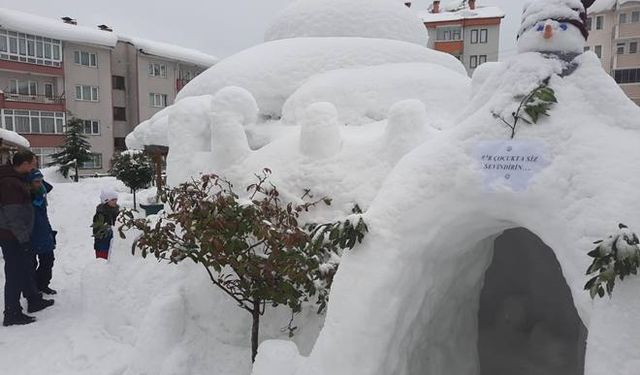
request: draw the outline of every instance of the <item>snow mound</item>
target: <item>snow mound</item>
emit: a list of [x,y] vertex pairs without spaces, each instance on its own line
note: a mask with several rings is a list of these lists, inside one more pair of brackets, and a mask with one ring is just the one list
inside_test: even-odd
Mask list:
[[298,0],[287,7],[277,15],[268,28],[265,35],[265,41],[293,38],[320,37],[362,37],[399,40],[426,46],[428,37],[426,29],[416,16],[414,12],[406,7],[402,2],[395,0]]
[[389,112],[389,118],[387,127],[385,131],[385,147],[388,153],[391,153],[391,157],[396,161],[425,141],[427,137],[427,129],[428,117],[424,105],[421,101],[414,99],[408,99],[397,103],[392,106]]
[[17,133],[6,129],[0,128],[0,139],[21,147],[28,148],[31,146],[28,140]]
[[239,86],[251,92],[257,101],[261,115],[269,117],[279,117],[284,103],[288,97],[308,79],[314,75],[332,70],[353,67],[363,67],[394,63],[421,62],[439,65],[461,74],[466,74],[463,65],[451,55],[432,50],[410,43],[390,40],[362,38],[297,38],[269,42],[253,47],[221,61],[194,79],[178,94],[177,101],[190,96],[211,95],[228,86]]
[[283,109],[283,122],[294,125],[304,117],[308,106],[316,102],[331,102],[338,108],[340,123],[350,125],[360,125],[386,119],[391,105],[405,99],[419,99],[427,108],[430,119],[441,127],[451,122],[459,109],[467,104],[471,80],[465,75],[459,74],[439,65],[420,63],[406,63],[402,64],[389,64],[371,67],[336,70],[313,76],[300,87],[285,103]]
[[256,123],[259,110],[255,99],[251,93],[243,88],[230,86],[222,89],[215,94],[213,98],[212,109],[213,113],[234,113],[241,117],[242,124],[246,126],[251,125]]
[[500,62],[488,62],[478,66],[473,72],[472,81],[472,96],[475,96],[479,91],[482,86],[489,78],[498,68],[502,63]]
[[332,103],[321,103],[311,104],[307,109],[304,117],[301,121],[301,132],[300,149],[303,154],[313,158],[327,158],[336,155],[339,151],[342,144],[339,125],[337,119],[338,117],[336,108]]
[[250,151],[248,141],[239,115],[229,112],[223,112],[221,113],[215,113],[213,118],[212,137],[211,145],[213,153],[211,160],[215,166],[227,166],[239,161],[247,155]]

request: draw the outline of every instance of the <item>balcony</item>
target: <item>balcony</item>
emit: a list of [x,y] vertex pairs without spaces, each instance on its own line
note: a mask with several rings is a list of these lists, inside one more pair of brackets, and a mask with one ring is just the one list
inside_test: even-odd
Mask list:
[[35,110],[45,111],[64,112],[66,111],[66,103],[64,95],[57,96],[37,95],[24,95],[12,93],[4,93],[0,92],[0,108],[10,109]]
[[177,79],[176,82],[176,92],[178,92],[182,90],[186,84],[190,82],[190,80],[182,79]]

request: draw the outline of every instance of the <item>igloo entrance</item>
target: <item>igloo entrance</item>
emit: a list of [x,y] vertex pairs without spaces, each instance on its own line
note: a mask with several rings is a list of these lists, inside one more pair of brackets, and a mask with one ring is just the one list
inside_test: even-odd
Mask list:
[[[412,349],[408,357],[406,374],[465,375],[583,375],[587,333],[574,305],[570,290],[553,250],[529,230],[522,228],[502,230],[478,242],[462,237],[449,245],[462,250],[447,252],[448,257],[435,259],[438,268],[447,267],[450,278],[434,280],[441,293],[429,293],[408,338]],[[471,237],[479,235],[482,229]]]
[[494,242],[494,251],[492,261],[486,273],[481,293],[478,320],[478,347],[481,375],[543,374],[548,375],[582,375],[584,371],[584,360],[586,337],[586,329],[582,323],[573,304],[571,295],[553,251],[531,232],[522,228],[506,230]]

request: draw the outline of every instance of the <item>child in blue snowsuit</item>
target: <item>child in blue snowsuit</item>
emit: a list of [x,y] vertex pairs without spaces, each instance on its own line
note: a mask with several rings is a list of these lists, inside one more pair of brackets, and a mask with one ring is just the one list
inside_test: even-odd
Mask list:
[[101,192],[101,204],[97,206],[92,225],[94,240],[94,248],[97,259],[103,259],[108,260],[113,236],[113,231],[112,226],[114,226],[119,212],[119,207],[117,203],[118,195],[115,191],[110,190],[106,190]]
[[43,293],[51,295],[55,295],[57,292],[49,287],[50,282],[52,278],[52,271],[55,259],[54,254],[54,250],[56,246],[56,232],[52,230],[47,211],[47,194],[54,188],[50,184],[44,181],[44,177],[39,170],[34,170],[27,176],[27,181],[30,183],[32,202],[34,213],[34,224],[32,234],[32,247],[34,254],[33,260],[35,269],[36,284],[39,290]]

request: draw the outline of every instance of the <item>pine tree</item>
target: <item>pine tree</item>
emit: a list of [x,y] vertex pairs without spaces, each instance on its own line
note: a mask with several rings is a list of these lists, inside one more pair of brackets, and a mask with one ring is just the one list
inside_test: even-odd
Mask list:
[[134,210],[137,206],[136,203],[136,194],[137,190],[148,187],[152,182],[154,175],[154,170],[150,158],[141,151],[135,151],[132,150],[119,153],[114,156],[112,163],[111,173],[133,191],[134,199]]
[[67,122],[65,134],[65,139],[62,151],[52,155],[53,161],[49,166],[59,165],[59,170],[65,177],[69,177],[69,169],[73,166],[75,170],[74,182],[78,182],[79,173],[78,172],[78,165],[90,160],[90,151],[91,147],[83,130],[84,125],[82,120],[73,117]]

